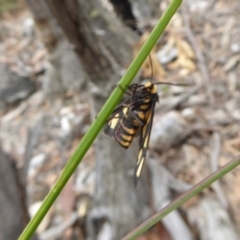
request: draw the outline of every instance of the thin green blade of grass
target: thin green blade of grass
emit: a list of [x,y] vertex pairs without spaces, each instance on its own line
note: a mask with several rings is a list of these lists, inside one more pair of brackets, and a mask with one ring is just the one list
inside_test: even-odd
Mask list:
[[186,192],[180,196],[175,200],[162,209],[136,228],[122,239],[123,240],[133,240],[135,239],[145,232],[154,225],[177,208],[197,194],[201,192],[204,189],[208,187],[214,182],[218,180],[230,171],[237,167],[240,163],[240,156],[237,157],[226,164],[213,173]]
[[[123,95],[123,91],[117,86],[92,124],[87,132],[78,146],[76,150],[70,159],[67,163],[57,181],[45,199],[40,208],[33,218],[31,220],[19,238],[19,240],[24,240],[29,239],[34,233],[44,217],[58,196],[77,167],[88,150],[102,128],[108,118],[121,99]],[[161,36],[167,25],[181,4],[182,0],[173,0],[166,10],[153,30],[150,35],[148,39],[143,46],[129,67],[126,73],[120,81],[118,85],[124,86],[124,90],[130,85],[133,79],[139,70],[142,64],[159,38]]]

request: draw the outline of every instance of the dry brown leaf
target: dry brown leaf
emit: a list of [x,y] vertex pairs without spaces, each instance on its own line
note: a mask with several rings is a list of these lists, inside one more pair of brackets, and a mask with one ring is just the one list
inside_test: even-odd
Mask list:
[[235,156],[239,155],[239,151],[235,148],[232,146],[231,141],[230,143],[227,141],[225,141],[223,145],[224,152],[225,151],[228,153],[233,154],[231,155]]
[[232,139],[227,141],[228,145],[229,144],[238,150],[240,150],[240,137],[236,137],[238,138],[234,138]]
[[197,68],[195,63],[194,60],[196,57],[194,52],[192,49],[192,48],[189,43],[182,39],[177,37],[175,38],[175,42],[178,52],[178,58],[173,62],[169,64],[168,65],[169,69],[174,69],[183,68],[188,70],[189,71],[184,71],[184,75],[182,72],[181,76],[185,76],[192,72],[196,71]]
[[180,56],[177,60],[178,63],[180,67],[186,68],[191,71],[192,71],[192,72],[196,70],[196,66],[194,62],[189,58],[185,55],[184,57],[184,55],[180,55]]
[[[157,59],[157,57],[155,53],[152,52],[150,53],[151,61],[150,63],[150,58],[147,58],[143,64],[141,70],[142,68],[142,77],[145,78],[151,78],[151,76],[152,76],[160,81],[166,74],[164,70],[160,64]],[[152,61],[152,66],[151,64]]]
[[182,17],[179,13],[175,13],[170,22],[167,28],[167,30],[170,30],[170,32],[172,28],[178,28],[178,29],[182,27],[183,27],[183,21]]
[[181,67],[182,68],[184,68],[188,70],[188,72],[192,72],[196,70],[197,69],[195,64],[191,59],[186,57],[187,56],[182,55],[178,55],[180,56],[173,62],[169,64],[168,63],[168,68],[171,69],[177,69]]
[[196,57],[194,51],[193,52],[192,48],[188,42],[180,38],[176,38],[176,45],[179,51],[179,53],[183,54],[188,58],[195,59]]
[[[163,78],[166,74],[164,70],[161,65],[157,59],[156,52],[156,47],[154,47],[150,54],[151,59],[152,63],[152,67],[151,65],[149,56],[142,65],[142,77],[145,78],[151,78],[152,74],[153,76],[153,77],[159,80]],[[142,46],[146,41],[149,36],[149,34],[147,31],[135,45],[133,49],[133,57],[135,58]]]
[[234,55],[236,56],[232,56],[226,63],[223,68],[226,73],[228,71],[235,67],[240,60],[240,55]]
[[[43,182],[44,184],[50,188],[53,186],[56,181],[58,177],[58,174],[54,173],[56,172],[51,172],[46,176],[44,177]],[[49,167],[49,164],[44,164],[41,169],[40,169],[43,173],[48,171]]]

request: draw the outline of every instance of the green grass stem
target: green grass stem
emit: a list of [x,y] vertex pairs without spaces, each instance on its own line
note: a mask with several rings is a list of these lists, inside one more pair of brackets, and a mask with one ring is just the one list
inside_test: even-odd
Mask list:
[[185,193],[180,196],[175,200],[166,206],[143,223],[136,228],[121,240],[133,240],[135,239],[145,232],[159,221],[177,208],[197,194],[201,192],[204,189],[208,187],[214,182],[222,177],[227,173],[237,167],[240,163],[240,156],[239,156],[234,159],[220,168],[209,176],[200,182]]

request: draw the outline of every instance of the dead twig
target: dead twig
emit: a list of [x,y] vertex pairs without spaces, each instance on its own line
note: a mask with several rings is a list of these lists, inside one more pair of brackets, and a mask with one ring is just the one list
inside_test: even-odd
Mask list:
[[165,113],[170,111],[170,110],[174,109],[184,102],[190,97],[194,94],[198,92],[198,91],[204,86],[200,85],[192,89],[188,92],[182,95],[178,98],[175,99],[173,103],[165,107],[161,106],[161,104],[157,105],[155,109],[155,112]]
[[201,74],[203,78],[205,87],[206,87],[207,95],[211,105],[213,105],[214,100],[213,97],[212,92],[212,88],[208,71],[206,62],[204,57],[200,49],[197,44],[194,36],[190,26],[189,15],[185,5],[184,3],[181,9],[182,9],[182,14],[185,27],[186,34],[196,54],[198,62],[198,66],[200,70]]
[[[218,162],[220,154],[221,146],[221,137],[219,132],[214,132],[213,137],[213,141],[211,159],[211,170],[212,172],[217,171],[218,167]],[[226,209],[228,208],[228,202],[225,196],[219,181],[216,182],[212,184],[212,186],[216,194],[218,199],[222,206]]]

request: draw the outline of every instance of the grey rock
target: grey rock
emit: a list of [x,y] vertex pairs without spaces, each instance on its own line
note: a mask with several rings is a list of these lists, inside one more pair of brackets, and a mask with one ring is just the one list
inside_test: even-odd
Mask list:
[[4,65],[0,64],[0,109],[4,109],[7,105],[14,104],[26,98],[34,92],[35,88],[35,84],[31,81],[29,77],[26,77],[18,76]]

